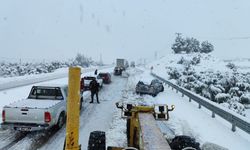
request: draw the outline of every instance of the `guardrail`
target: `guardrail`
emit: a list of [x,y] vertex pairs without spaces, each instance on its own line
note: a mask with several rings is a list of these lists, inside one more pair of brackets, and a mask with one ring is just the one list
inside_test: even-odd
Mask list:
[[189,97],[189,101],[193,100],[199,104],[199,109],[202,106],[206,108],[212,112],[212,118],[215,118],[215,114],[226,120],[232,124],[232,130],[233,132],[236,131],[236,126],[249,134],[250,134],[250,122],[247,121],[236,115],[238,114],[233,114],[224,110],[213,104],[207,101],[210,101],[208,100],[203,100],[207,98],[202,98],[191,92],[183,88],[168,81],[157,75],[153,73],[150,74],[155,77],[172,87],[172,89],[176,89],[176,92],[178,92],[182,93],[182,96],[187,95],[185,96]]

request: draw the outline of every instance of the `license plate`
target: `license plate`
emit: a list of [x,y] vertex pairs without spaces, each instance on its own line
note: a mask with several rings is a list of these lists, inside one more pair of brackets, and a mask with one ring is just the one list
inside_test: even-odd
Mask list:
[[17,130],[22,131],[30,131],[32,129],[29,127],[18,127]]

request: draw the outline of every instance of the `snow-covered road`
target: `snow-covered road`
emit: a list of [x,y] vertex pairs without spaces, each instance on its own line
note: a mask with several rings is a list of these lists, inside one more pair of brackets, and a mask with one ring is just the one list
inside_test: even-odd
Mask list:
[[[108,131],[112,122],[112,120],[114,113],[116,109],[115,102],[119,101],[122,97],[122,91],[126,86],[127,80],[128,79],[119,77],[113,76],[112,77],[112,83],[108,85],[104,85],[103,89],[101,90],[99,94],[100,104],[95,103],[91,104],[89,104],[90,98],[85,99],[84,109],[81,113],[80,120],[80,134],[79,132],[80,137],[79,142],[82,146],[82,150],[83,150],[87,149],[88,141],[90,132],[97,130],[102,131]],[[65,136],[65,128],[60,131],[61,132],[56,134],[49,140],[47,144],[42,147],[41,150],[53,149],[54,150],[60,150],[63,148],[63,144]]]

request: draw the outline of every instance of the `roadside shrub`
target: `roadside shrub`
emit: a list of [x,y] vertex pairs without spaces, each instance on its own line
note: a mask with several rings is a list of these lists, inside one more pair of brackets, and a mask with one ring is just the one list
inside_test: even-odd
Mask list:
[[182,76],[181,75],[178,71],[177,69],[173,69],[172,71],[168,72],[170,80],[171,79],[178,79]]
[[240,102],[239,104],[239,98],[238,97],[234,97],[227,102],[229,104],[228,107],[230,109],[236,112],[237,113],[242,115],[245,116],[245,112],[244,114],[245,109],[244,104],[243,106]]
[[246,93],[248,94],[243,94],[240,98],[240,103],[245,104],[250,104],[250,93]]
[[218,93],[215,97],[215,101],[218,103],[223,103],[228,101],[231,97],[229,94],[223,93]]

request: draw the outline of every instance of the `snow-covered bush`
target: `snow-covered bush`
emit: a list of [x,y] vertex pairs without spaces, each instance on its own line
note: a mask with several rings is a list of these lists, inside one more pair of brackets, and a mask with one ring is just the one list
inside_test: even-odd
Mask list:
[[44,62],[38,63],[17,63],[1,62],[0,65],[0,77],[5,77],[22,76],[28,74],[34,74],[49,73],[54,71],[57,69],[72,66],[78,66],[87,67],[90,65],[94,65],[98,64],[90,59],[92,58],[88,58],[80,54],[76,56],[75,60],[61,61]]
[[214,85],[210,85],[209,88],[210,95],[210,99],[213,101],[217,101],[218,102],[218,100],[216,98],[216,97],[218,94],[223,92],[222,89],[219,88]]
[[193,57],[192,62],[191,60],[192,65],[196,65],[200,63],[200,57]]
[[181,75],[177,69],[175,68],[170,71],[168,73],[170,79],[178,79],[182,76]]
[[238,87],[234,87],[230,88],[230,89],[228,93],[232,96],[231,97],[235,96],[239,97],[244,93],[238,89],[240,88]]
[[244,114],[245,109],[244,105],[240,103],[239,102],[239,98],[238,97],[234,97],[230,99],[227,103],[229,104],[228,107],[230,109],[236,112],[237,113],[242,115],[245,116],[245,112]]
[[213,51],[214,50],[214,46],[210,43],[207,41],[205,41],[201,43],[201,45],[200,52],[203,53],[209,53]]
[[240,103],[245,104],[250,104],[250,93],[245,93],[247,94],[243,94],[240,98]]
[[230,62],[225,66],[232,70],[237,70],[237,68],[235,64]]
[[228,101],[231,97],[229,94],[223,93],[218,93],[215,97],[215,101],[218,103],[223,103]]
[[[228,104],[227,108],[235,109],[237,104],[237,108],[241,108],[239,104],[245,105],[250,104],[250,97],[248,93],[250,93],[250,72],[245,73],[243,72],[238,72],[237,69],[229,69],[223,68],[220,70],[216,70],[211,68],[208,63],[209,68],[206,68],[206,63],[209,62],[213,63],[214,60],[212,56],[208,54],[178,54],[176,59],[170,61],[171,66],[170,64],[166,69],[169,75],[169,79],[174,79],[178,85],[194,92],[215,102],[220,103],[224,103]],[[235,102],[235,99],[237,99],[237,103],[232,103],[232,98]],[[231,64],[227,66],[228,67],[235,67]],[[222,66],[226,67],[226,65],[224,63]],[[241,113],[242,115],[241,111],[235,111]],[[202,68],[204,65],[204,69]],[[244,109],[241,110],[244,111]]]
[[184,38],[179,34],[178,34],[171,48],[173,49],[174,53],[183,53],[183,52],[188,54],[191,53],[198,53],[196,52],[205,53],[209,53],[213,51],[214,49],[213,45],[207,41],[202,42],[200,46],[200,42],[196,39],[192,37],[191,38],[189,37]]
[[197,80],[197,81],[194,82],[194,89],[195,93],[200,94],[202,94],[202,92],[206,87],[207,89],[207,85]]

